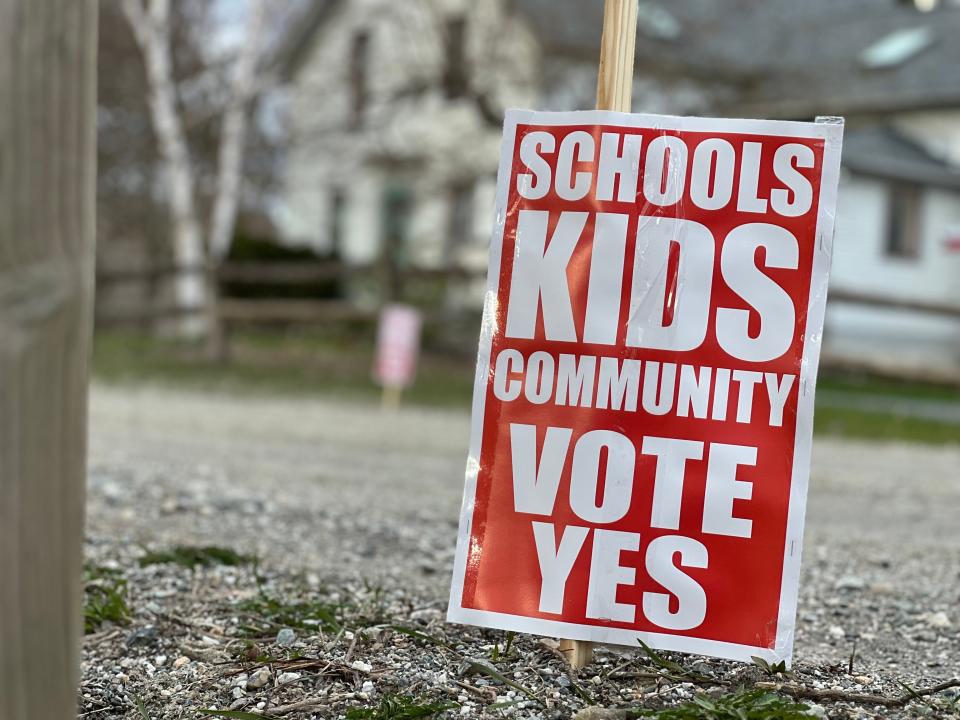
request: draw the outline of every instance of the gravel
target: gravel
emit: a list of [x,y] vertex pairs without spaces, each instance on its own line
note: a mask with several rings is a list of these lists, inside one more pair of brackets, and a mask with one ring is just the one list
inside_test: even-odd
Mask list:
[[[131,607],[129,624],[106,621],[84,639],[80,709],[81,718],[201,718],[206,708],[300,718],[343,718],[349,710],[370,708],[387,717],[406,703],[443,708],[438,717],[603,718],[600,708],[663,707],[729,686],[782,683],[822,693],[856,693],[890,698],[960,677],[960,448],[858,443],[818,438],[815,446],[799,610],[794,677],[768,677],[759,667],[669,654],[689,675],[671,679],[638,651],[601,647],[594,663],[576,674],[568,669],[550,639],[448,625],[443,621],[459,511],[469,419],[465,412],[409,408],[386,414],[374,406],[316,399],[185,393],[164,388],[94,385],[91,398],[91,445],[87,543],[88,563],[119,584]],[[830,718],[960,717],[960,687],[898,707],[816,698],[811,713]],[[257,561],[184,567],[170,562],[140,566],[145,553],[182,546],[225,546]]]

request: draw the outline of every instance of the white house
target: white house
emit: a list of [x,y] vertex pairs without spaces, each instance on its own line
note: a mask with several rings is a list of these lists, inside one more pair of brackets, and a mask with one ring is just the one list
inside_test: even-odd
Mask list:
[[[333,251],[351,263],[485,266],[503,108],[579,109],[593,106],[603,2],[588,0],[315,0],[288,46],[284,62],[288,80],[288,115],[291,133],[281,225],[286,240]],[[960,304],[960,41],[960,3],[955,0],[641,0],[634,105],[636,111],[811,119],[814,115],[845,115],[848,124],[831,288],[889,298]],[[960,368],[960,320],[835,302],[828,311],[826,353],[876,365]],[[482,297],[478,286],[458,299],[475,305]]]

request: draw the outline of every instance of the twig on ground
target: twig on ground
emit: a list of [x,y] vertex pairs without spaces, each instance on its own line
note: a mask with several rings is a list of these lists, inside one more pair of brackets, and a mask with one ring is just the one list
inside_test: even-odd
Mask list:
[[360,631],[353,633],[352,639],[344,658],[344,664],[349,664],[354,652],[358,639],[360,635]]
[[469,692],[478,696],[488,703],[495,701],[497,696],[496,690],[492,688],[480,688],[459,680],[454,680],[455,684]]
[[897,697],[832,690],[822,690],[806,687],[793,683],[757,682],[754,687],[782,692],[797,698],[815,700],[855,702],[859,704],[880,705],[887,707],[902,707],[912,700],[935,694],[954,687],[960,687],[960,678],[956,678],[935,686],[913,691]]

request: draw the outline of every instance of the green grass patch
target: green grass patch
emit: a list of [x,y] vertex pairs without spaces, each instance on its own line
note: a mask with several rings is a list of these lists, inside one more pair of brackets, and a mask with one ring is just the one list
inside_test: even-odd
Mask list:
[[[373,351],[373,326],[368,324],[357,327],[336,327],[328,330],[248,331],[233,334],[231,359],[226,365],[209,360],[199,345],[133,332],[97,332],[93,362],[94,376],[101,381],[117,383],[146,382],[189,389],[242,394],[271,394],[331,397],[375,403],[381,392],[371,378]],[[832,403],[819,405],[815,420],[815,431],[820,434],[871,440],[900,440],[938,444],[960,442],[960,424],[917,418],[877,410],[837,406],[836,395],[883,397],[960,403],[960,387],[897,381],[868,375],[824,373],[819,380],[819,388],[833,394]],[[474,362],[472,357],[453,358],[425,352],[421,359],[417,382],[404,395],[404,402],[428,406],[469,408],[473,389]]]
[[244,616],[245,622],[240,625],[240,630],[248,637],[261,637],[273,634],[283,628],[334,631],[339,630],[343,625],[344,605],[312,600],[292,602],[285,602],[264,593],[254,598],[241,602],[237,607]]
[[108,622],[120,625],[128,625],[133,615],[127,599],[127,582],[121,576],[119,572],[102,567],[88,566],[84,568],[84,627],[86,635],[95,632]]
[[[793,677],[793,673],[788,669],[785,661],[781,661],[777,663],[771,663],[763,658],[758,656],[752,656],[751,659],[754,665],[758,667],[767,675],[771,677],[783,676],[786,677]],[[853,659],[851,657],[851,668]]]
[[432,702],[410,696],[393,695],[383,697],[378,706],[370,708],[355,708],[348,711],[346,715],[348,720],[413,720],[419,718],[429,718],[441,712],[458,707],[455,703],[445,702]]
[[932,420],[851,408],[829,407],[817,408],[814,419],[815,432],[822,435],[870,440],[885,441],[897,440],[929,444],[945,444],[960,443],[960,425]]
[[[244,332],[232,335],[230,362],[220,363],[210,360],[199,345],[134,332],[102,331],[95,336],[93,356],[93,375],[99,381],[116,384],[150,383],[187,389],[251,395],[276,394],[295,396],[313,395],[375,402],[382,392],[370,377],[373,360],[373,334],[365,331],[359,337],[346,333],[303,332],[293,333]],[[473,359],[438,356],[425,353],[420,360],[417,382],[404,393],[404,402],[445,407],[455,406],[469,407],[472,394],[474,367]]]
[[930,400],[952,402],[960,402],[960,386],[937,383],[927,383],[889,378],[863,373],[843,373],[826,371],[820,374],[817,386],[819,390],[874,396],[889,396],[921,400]]
[[658,720],[810,720],[809,707],[779,694],[760,690],[741,690],[715,697],[700,693],[691,701],[670,708],[659,710],[649,710],[645,709],[629,711],[626,716],[634,718],[654,718]]
[[255,562],[255,557],[238,553],[232,549],[216,546],[177,546],[170,550],[164,551],[152,551],[145,554],[139,561],[141,567],[160,564],[174,564],[191,569],[197,566],[209,567],[217,565],[234,566],[246,565]]
[[134,704],[141,719],[142,720],[152,720],[141,698],[135,696]]

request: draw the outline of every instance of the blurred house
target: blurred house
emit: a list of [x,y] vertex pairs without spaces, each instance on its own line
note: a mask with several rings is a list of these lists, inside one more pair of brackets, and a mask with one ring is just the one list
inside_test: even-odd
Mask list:
[[[489,237],[503,108],[580,109],[593,107],[603,2],[576,0],[407,0],[320,0],[306,13],[284,56],[291,138],[281,225],[287,240],[329,249],[351,264],[382,263],[401,271],[404,264],[484,267]],[[845,115],[847,123],[832,289],[880,297],[960,305],[960,41],[960,3],[952,0],[663,0],[640,3],[634,107],[635,111],[808,119],[818,115]],[[876,364],[960,367],[960,322],[953,318],[853,304],[834,304],[828,313],[827,354]],[[459,296],[461,303],[477,304],[482,296],[480,281]]]

